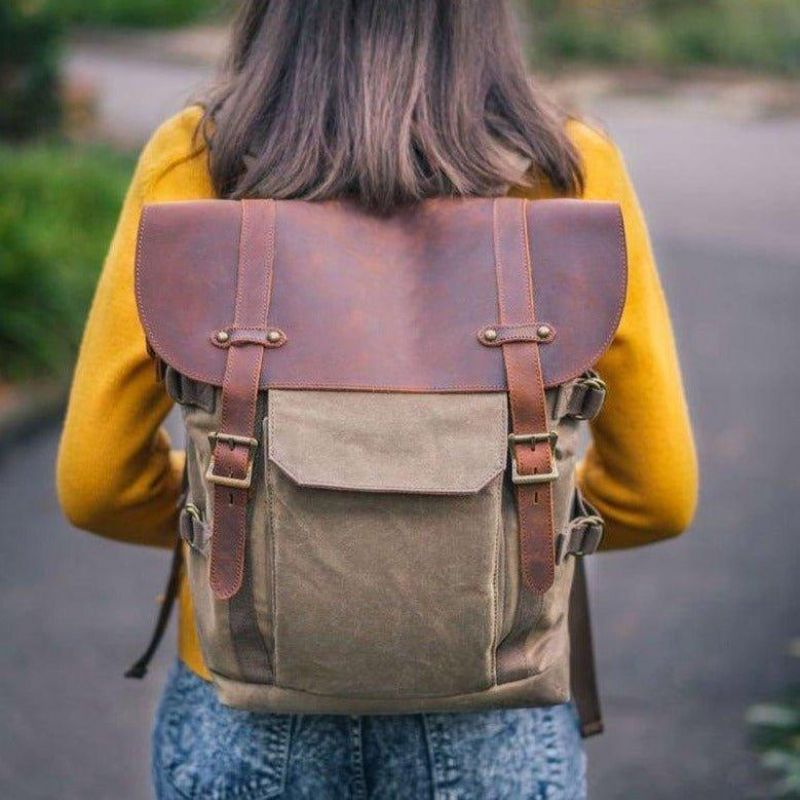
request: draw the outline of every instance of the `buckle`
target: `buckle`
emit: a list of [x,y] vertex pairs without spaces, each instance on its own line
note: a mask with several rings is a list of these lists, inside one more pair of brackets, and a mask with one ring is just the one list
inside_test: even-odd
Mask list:
[[[209,439],[212,448],[211,457],[205,476],[206,480],[210,483],[233,488],[247,489],[251,486],[255,451],[258,446],[258,440],[254,438],[222,433],[216,431],[209,433]],[[240,445],[245,445],[249,448],[246,475],[242,478],[237,478],[217,475],[214,471],[215,466],[214,447],[219,442],[228,443],[232,449]]]
[[181,510],[179,521],[179,530],[181,538],[192,547],[200,552],[204,552],[205,541],[202,542],[204,526],[201,513],[197,506],[191,503],[187,503]]
[[582,391],[580,408],[576,413],[569,415],[576,420],[589,420],[594,418],[599,412],[603,404],[607,390],[605,382],[595,372],[590,372],[589,374],[582,377],[577,381],[576,388],[580,387]]
[[[604,520],[598,516],[591,516],[574,520],[566,533],[559,534],[555,543],[555,563],[560,564],[569,556],[581,557],[593,554],[597,551],[604,535]],[[578,541],[574,541],[577,537]]]
[[552,469],[549,473],[525,475],[521,475],[518,471],[514,449],[517,444],[531,444],[548,443],[554,456],[556,446],[558,435],[556,431],[550,431],[541,433],[523,434],[509,433],[508,438],[508,445],[511,458],[511,479],[513,484],[518,485],[538,484],[550,482],[558,479],[559,475],[556,462],[554,457]]

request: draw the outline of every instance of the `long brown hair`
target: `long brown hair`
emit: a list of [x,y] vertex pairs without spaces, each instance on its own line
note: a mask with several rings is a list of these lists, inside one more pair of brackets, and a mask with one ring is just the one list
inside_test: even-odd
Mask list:
[[318,200],[350,196],[380,213],[431,196],[497,196],[514,186],[529,188],[544,180],[559,194],[579,193],[583,178],[578,155],[564,132],[563,121],[530,84],[509,0],[243,0],[234,25],[229,54],[222,78],[206,98],[202,129],[210,147],[210,173],[219,196]]

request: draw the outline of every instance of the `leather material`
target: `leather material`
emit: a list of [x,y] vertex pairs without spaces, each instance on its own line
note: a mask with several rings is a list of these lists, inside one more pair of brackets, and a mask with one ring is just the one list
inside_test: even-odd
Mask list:
[[[137,304],[157,368],[186,406],[192,492],[212,525],[210,554],[187,547],[188,572],[204,654],[223,701],[239,707],[339,713],[470,709],[565,702],[569,694],[567,607],[575,559],[555,565],[554,530],[564,532],[572,494],[579,418],[595,413],[602,398],[602,383],[586,372],[610,343],[621,315],[626,289],[625,246],[619,208],[603,202],[498,200],[429,201],[390,218],[372,217],[347,202],[208,201],[150,206],[143,213],[136,267]],[[502,474],[508,465],[507,400],[512,416],[511,482]],[[451,425],[460,405],[486,408]],[[584,538],[564,541],[566,550],[585,551]],[[528,481],[556,471],[562,475],[555,483]],[[551,452],[550,425],[559,431],[558,452]],[[392,422],[384,402],[402,409]],[[358,642],[352,635],[353,618],[360,619]]]
[[[508,340],[503,343],[502,352],[505,361],[511,416],[511,434],[516,437],[539,436],[539,440],[517,441],[511,445],[511,458],[516,464],[515,494],[520,542],[520,562],[523,584],[534,593],[543,594],[552,586],[554,579],[554,538],[552,486],[550,479],[540,483],[518,482],[538,476],[555,475],[553,450],[548,437],[550,433],[540,355],[540,343],[530,341]],[[540,226],[537,211],[529,221],[526,201],[513,205],[496,201],[494,207],[495,260],[501,325],[506,326],[530,326],[536,322],[535,286],[540,270],[547,265],[539,263],[540,251],[536,240],[537,263],[532,265],[529,226],[538,234]]]
[[582,738],[587,738],[603,733],[604,726],[597,682],[586,571],[582,558],[577,558],[570,597],[568,618],[570,641],[570,687],[572,699],[578,713]]
[[[288,341],[264,359],[259,378],[260,388],[315,388],[396,391],[501,391],[507,389],[502,349],[482,345],[475,334],[493,323],[499,324],[492,238],[493,203],[519,209],[522,199],[428,200],[389,218],[372,216],[346,201],[319,203],[280,201],[275,203],[276,227],[275,278],[269,317],[253,327],[281,329]],[[240,208],[237,201],[214,200],[147,205],[141,219],[136,268],[137,303],[149,344],[159,358],[189,378],[221,387],[230,348],[221,348],[212,341],[213,333],[234,325]],[[555,339],[540,351],[544,386],[555,386],[577,376],[593,365],[609,344],[620,320],[626,289],[625,243],[620,210],[616,204],[562,199],[527,203],[529,223],[537,227],[537,260],[547,265],[537,276],[536,307],[539,318],[557,330]]]
[[[275,240],[275,203],[271,201],[245,201],[238,205],[240,212],[240,225],[233,323],[238,328],[257,328],[266,324],[271,295]],[[209,579],[214,595],[219,599],[230,599],[239,591],[243,577],[249,491],[249,486],[238,487],[215,482]],[[259,383],[265,349],[261,344],[244,341],[226,351],[226,362],[222,393],[222,411],[219,435],[252,438],[256,435],[256,413]],[[256,457],[253,446],[219,437],[214,445],[212,464],[214,476],[243,481],[252,473],[252,460]]]
[[[266,348],[277,348],[283,346],[287,340],[285,333],[275,328],[266,329],[262,328],[238,328],[230,327],[222,331],[216,331],[210,337],[213,345],[221,349],[225,349],[243,344],[258,344]],[[225,336],[220,340],[220,334]]]
[[490,347],[498,347],[507,342],[524,341],[542,343],[550,343],[555,337],[555,329],[550,325],[540,322],[535,324],[508,325],[490,326],[481,330],[478,334],[479,341],[484,345]]

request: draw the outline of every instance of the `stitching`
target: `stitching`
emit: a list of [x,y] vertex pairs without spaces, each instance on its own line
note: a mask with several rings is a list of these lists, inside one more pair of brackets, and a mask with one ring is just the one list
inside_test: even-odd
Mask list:
[[[555,340],[557,331],[552,323],[535,320],[533,322],[516,324],[502,325],[504,324],[482,326],[476,333],[476,337],[482,345],[489,347],[498,347],[511,342],[528,342],[540,344],[550,344]],[[550,335],[544,338],[538,334],[537,328],[542,325],[547,325],[551,331]],[[492,340],[485,339],[485,333],[488,328],[494,329],[496,333],[496,338]]]
[[506,407],[503,403],[495,417],[492,438],[503,444],[498,449],[498,453],[491,464],[492,474],[479,482],[459,490],[453,489],[431,489],[420,484],[414,484],[403,486],[388,486],[380,484],[341,485],[329,484],[300,478],[296,471],[285,465],[288,458],[285,450],[280,448],[280,439],[275,433],[275,419],[280,414],[275,411],[274,400],[268,411],[269,427],[268,452],[267,457],[298,485],[307,487],[358,492],[380,492],[426,494],[444,496],[463,496],[477,493],[484,488],[504,470],[507,447],[506,442],[508,424]]
[[497,686],[497,650],[499,642],[499,613],[500,599],[499,595],[500,545],[501,534],[503,530],[503,517],[502,513],[503,491],[504,482],[501,480],[497,482],[496,497],[495,529],[493,559],[492,600],[492,639],[490,653],[491,686]]
[[[265,467],[264,472],[268,505],[270,549],[271,565],[270,563],[271,581],[272,611],[272,625],[273,667],[275,684],[279,685],[278,668],[278,646],[277,623],[278,619],[277,586],[276,544],[277,530],[275,523],[274,511],[275,501],[274,497],[275,491],[270,479],[272,475],[269,459],[265,458]],[[267,415],[266,419],[267,425],[267,445],[271,441],[272,433],[272,427],[270,417],[270,399],[267,398]]]
[[[525,262],[525,274],[528,286],[526,297],[530,319],[536,319],[534,286],[533,277],[533,266],[528,225],[527,200],[523,200],[521,204],[521,228],[522,246]],[[546,527],[548,531],[553,531],[552,508],[552,488],[546,484],[533,491],[533,506],[538,505],[541,501],[544,507]],[[540,356],[537,343],[532,343],[533,347],[537,348],[531,361],[537,383],[543,384]],[[531,547],[530,537],[524,535],[521,539],[521,547],[524,563],[528,563]],[[535,582],[530,574],[529,570],[523,569],[523,582],[536,593]],[[554,572],[549,558],[546,565],[546,583],[551,583]],[[543,409],[544,419],[538,421],[546,430],[548,423],[546,408],[546,404]],[[545,461],[546,465],[552,466],[553,456],[548,452]],[[538,402],[533,414],[539,416]]]
[[535,299],[533,287],[533,267],[530,249],[527,212],[528,204],[528,200],[523,200],[521,204],[521,231],[523,250],[526,268],[525,272],[528,288],[526,299],[529,312],[529,319],[531,322],[536,319],[535,303]]
[[[617,238],[617,248],[619,252],[619,256],[615,263],[617,274],[621,273],[621,279],[615,282],[618,288],[617,301],[614,316],[610,319],[609,331],[603,343],[593,354],[587,362],[587,368],[592,368],[608,348],[616,335],[619,326],[626,301],[629,272],[628,266],[626,234],[621,206],[615,203],[618,223]],[[567,370],[556,378],[552,378],[545,386],[550,388],[576,378],[586,370],[582,369],[572,372]],[[550,201],[554,202],[573,202],[592,203],[608,205],[602,201]]]
[[298,485],[303,487],[363,493],[421,494],[448,497],[457,497],[473,495],[479,492],[503,471],[503,467],[497,467],[489,477],[476,485],[472,484],[462,488],[449,488],[437,489],[422,485],[415,484],[398,486],[390,485],[361,483],[357,485],[348,485],[327,483],[322,480],[316,480],[300,477],[282,461],[273,455],[269,459]]
[[499,223],[498,216],[498,199],[493,200],[493,248],[495,260],[495,280],[497,288],[499,315],[501,323],[505,324],[506,320],[506,316],[504,298],[503,283],[500,277],[502,262],[500,257],[498,241],[499,237],[498,227]]
[[[217,386],[221,385],[219,377],[210,372],[179,367],[180,358],[168,348],[164,347],[150,321],[142,292],[142,277],[145,261],[149,259],[148,238],[143,236],[148,217],[156,204],[146,204],[142,211],[137,242],[135,291],[140,319],[150,345],[163,359],[187,377]],[[617,300],[615,314],[609,321],[609,332],[603,342],[587,360],[576,366],[549,375],[544,387],[551,388],[579,376],[583,372],[594,364],[610,345],[618,329],[627,296],[628,272],[626,238],[624,219],[618,204],[616,210],[618,221],[618,247],[619,257],[615,264],[616,271],[621,277],[617,282]],[[283,381],[274,385],[268,383],[260,388],[290,388],[294,386],[305,388],[382,391],[504,391],[507,387],[503,384],[479,385],[462,385],[405,387],[358,385],[335,385],[316,382],[312,378],[307,381]],[[498,200],[493,200],[493,233],[495,257],[497,259],[496,224],[496,208]],[[498,304],[502,310],[503,303],[498,291]],[[577,202],[601,204],[601,201],[575,201]],[[532,203],[562,202],[542,200]]]
[[[524,248],[527,269],[526,270],[529,285],[530,311],[534,318],[536,317],[533,272],[534,267],[531,252],[528,218],[528,202],[526,199],[523,203],[523,226]],[[534,502],[539,503],[539,496],[544,495],[541,499],[544,505],[547,529],[553,535],[554,531],[553,508],[553,489],[551,485],[546,484],[534,494]],[[537,343],[536,357],[532,360],[537,382],[542,385],[543,402],[541,410],[544,417],[541,422],[546,431],[550,425],[547,416],[547,401],[544,395],[544,386],[540,356]],[[554,579],[554,565],[553,558],[548,557],[546,568],[546,584],[551,585]],[[545,463],[553,467],[556,462],[555,455],[548,450]],[[525,572],[524,577],[527,583],[532,583],[532,577]],[[553,546],[551,539],[550,547],[551,551]],[[525,550],[525,541],[522,548]]]
[[[468,692],[444,694],[434,693],[418,693],[401,697],[394,695],[366,694],[350,695],[348,699],[360,701],[392,702],[400,700],[406,704],[415,700],[451,701],[455,699],[495,695],[501,696],[512,693],[504,687],[518,687],[525,684],[540,684],[541,678],[553,669],[549,666],[536,673],[527,677],[501,684],[496,689],[492,687]],[[342,700],[338,695],[316,692],[273,684],[254,682],[243,682],[209,666],[208,669],[210,673],[232,684],[266,688],[271,693],[299,695],[307,697],[319,698],[323,700]],[[447,713],[427,709],[416,713],[426,714]],[[388,712],[395,715],[400,714],[408,714],[408,710]],[[493,708],[497,710],[496,704]]]
[[[243,202],[240,206],[239,256],[239,262],[237,266],[237,281],[235,298],[234,319],[236,320],[239,315],[240,297],[243,280],[243,267],[244,259],[241,258],[242,246],[245,236],[247,221],[246,205]],[[227,421],[230,413],[229,408],[229,403],[223,402],[220,426],[220,430],[227,430]],[[228,373],[231,362],[232,352],[226,359],[226,363],[225,374],[223,378],[223,395],[228,385]]]

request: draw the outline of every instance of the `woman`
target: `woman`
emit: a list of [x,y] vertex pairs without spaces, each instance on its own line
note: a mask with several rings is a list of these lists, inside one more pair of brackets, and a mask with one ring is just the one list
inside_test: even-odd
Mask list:
[[[593,438],[579,480],[586,495],[605,517],[608,548],[642,545],[677,534],[688,526],[696,504],[697,476],[694,449],[670,323],[641,212],[618,151],[608,139],[580,122],[562,120],[529,83],[507,0],[246,0],[236,22],[225,77],[200,106],[192,106],[163,124],[141,156],[99,284],[80,353],[58,462],[58,490],[65,513],[76,526],[116,539],[157,546],[173,545],[183,457],[159,428],[172,403],[153,374],[134,303],[133,268],[137,227],[144,202],[222,197],[327,198],[350,196],[379,213],[430,196],[498,196],[510,191],[530,197],[571,196],[620,202],[627,232],[630,279],[621,326],[597,368],[610,389],[605,411],[592,425]],[[370,797],[381,798],[585,798],[585,760],[571,706],[470,714],[351,717],[259,715],[229,709],[216,702],[197,643],[189,594],[182,586],[178,660],[169,678],[155,723],[153,773],[158,798]]]

